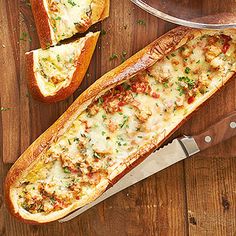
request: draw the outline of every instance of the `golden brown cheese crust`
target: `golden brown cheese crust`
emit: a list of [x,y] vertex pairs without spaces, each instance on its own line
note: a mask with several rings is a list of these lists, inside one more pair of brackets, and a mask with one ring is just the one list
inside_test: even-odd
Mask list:
[[[48,147],[48,143],[56,137],[59,130],[63,128],[63,127],[70,118],[74,116],[76,112],[84,110],[92,101],[112,87],[125,80],[135,75],[140,71],[143,70],[152,65],[168,53],[183,45],[188,41],[197,36],[201,36],[201,31],[182,27],[178,27],[164,35],[142,50],[129,59],[124,63],[118,67],[106,74],[96,82],[82,94],[56,122],[34,142],[22,155],[16,162],[10,170],[7,176],[5,184],[5,196],[10,212],[18,218],[28,223],[39,223],[26,220],[20,216],[18,212],[15,212],[10,194],[10,189],[14,187],[19,177],[25,172],[27,172],[27,168],[37,160],[39,154]],[[151,143],[147,148],[147,146],[139,151],[136,155],[138,158],[135,162],[112,180],[112,185],[130,170],[141,162],[157,147],[156,143]],[[186,118],[167,136],[158,145],[159,146],[183,123],[185,122]]]
[[[40,44],[43,49],[45,49],[49,47],[54,44],[52,39],[51,30],[48,13],[44,5],[43,0],[30,0],[33,13],[35,21],[37,31],[39,38]],[[94,8],[94,10],[91,17],[91,21],[86,26],[81,28],[79,32],[79,33],[83,33],[84,32],[92,25],[108,17],[109,15],[110,0],[95,0],[93,4]]]
[[47,103],[52,103],[64,100],[73,94],[76,89],[78,88],[82,81],[89,66],[93,53],[94,52],[99,35],[99,33],[95,33],[85,41],[85,44],[77,61],[76,71],[74,72],[73,77],[71,81],[68,85],[68,86],[62,88],[58,91],[57,91],[55,95],[45,96],[42,93],[40,89],[35,76],[34,69],[33,52],[26,54],[26,76],[29,88],[33,97],[38,100]]

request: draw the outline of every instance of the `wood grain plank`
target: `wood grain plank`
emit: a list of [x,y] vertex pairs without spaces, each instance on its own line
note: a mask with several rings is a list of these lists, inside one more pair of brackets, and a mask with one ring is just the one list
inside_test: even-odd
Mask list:
[[0,31],[1,35],[0,44],[1,51],[0,64],[1,71],[0,89],[1,99],[1,106],[10,109],[7,111],[2,113],[3,142],[3,156],[6,157],[18,156],[20,152],[20,146],[19,148],[20,138],[20,105],[19,98],[20,94],[19,89],[19,67],[20,69],[19,60],[19,45],[18,41],[19,37],[19,29],[18,25],[19,17],[18,11],[19,5],[19,1],[7,1],[1,0],[0,3],[1,8],[0,11]]
[[[76,235],[88,236],[101,235],[129,235],[133,236],[144,235],[235,235],[236,224],[235,199],[236,165],[235,154],[236,139],[234,138],[214,148],[210,148],[199,155],[171,167],[121,192],[69,222],[62,224],[56,222],[41,226],[26,225],[18,221],[9,215],[5,205],[1,203],[3,195],[2,183],[10,165],[0,165],[0,224],[0,235],[15,236],[35,235],[39,236]],[[91,30],[96,31],[102,29],[106,31],[105,35],[101,36],[86,77],[81,86],[71,98],[57,104],[48,105],[35,101],[28,95],[24,72],[24,54],[27,50],[38,48],[39,44],[30,7],[24,0],[0,0],[0,32],[2,36],[0,40],[0,67],[7,69],[1,71],[3,79],[0,80],[1,106],[6,107],[12,107],[12,110],[0,113],[0,163],[4,159],[8,161],[14,160],[33,141],[59,117],[77,96],[103,74],[118,65],[122,62],[122,52],[126,52],[125,58],[129,57],[159,36],[174,26],[161,20],[157,19],[134,6],[129,0],[111,0],[111,16],[101,24],[94,26]],[[236,109],[236,82],[232,80],[226,87],[195,114],[172,138],[182,134],[196,134],[215,122],[224,114]],[[33,40],[19,40],[24,31],[30,36]],[[113,53],[118,55],[117,59],[109,60]],[[146,24],[137,24],[140,19]]]
[[187,161],[186,162],[186,183],[188,207],[189,219],[189,235],[205,235],[209,236],[214,235],[235,235],[236,231],[236,224],[235,220],[236,216],[236,186],[235,188],[236,175],[235,171],[236,167],[236,158],[224,157],[206,157],[202,155],[199,155]]

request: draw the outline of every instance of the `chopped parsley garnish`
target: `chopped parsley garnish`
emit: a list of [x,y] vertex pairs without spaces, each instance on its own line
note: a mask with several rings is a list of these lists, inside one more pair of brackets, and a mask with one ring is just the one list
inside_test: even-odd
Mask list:
[[136,136],[141,139],[142,138],[144,137],[141,136]]
[[190,73],[191,69],[188,67],[185,68],[185,73],[188,74]]
[[106,35],[106,30],[102,29],[101,32],[102,37],[103,36]]
[[127,121],[128,121],[129,117],[125,115],[124,115],[123,119],[124,117],[124,119],[122,123],[118,125],[121,127],[119,128],[123,128]]
[[177,55],[175,53],[171,53],[171,56],[174,57]]
[[138,21],[137,19],[137,24],[142,25],[144,25],[145,27],[146,23],[145,20],[141,19],[140,19]]
[[93,157],[99,159],[101,158],[99,154],[95,152],[94,151]]
[[0,111],[7,111],[11,109],[12,108],[6,107],[1,107]]
[[[187,85],[189,90],[193,89],[195,85],[195,81],[186,76],[187,77],[180,77],[179,76],[178,81],[183,82]],[[177,90],[179,91],[179,95],[181,96],[181,95],[185,94],[185,86],[184,86],[180,83],[178,83],[177,82],[178,86]]]
[[99,97],[98,100],[98,105],[102,105],[104,101],[102,97]]
[[70,0],[68,0],[68,3],[72,5],[72,6],[76,6],[76,3],[74,1]]
[[198,64],[200,63],[200,60],[199,60],[195,63]]
[[74,138],[74,142],[78,142],[77,143],[79,142],[79,138]]
[[72,173],[71,172],[68,167],[64,167],[63,170],[64,168],[64,173],[68,174]]
[[121,56],[121,60],[123,63],[126,59],[127,52],[124,50],[123,49]]
[[121,142],[117,142],[118,146],[122,146]]
[[50,199],[53,205],[54,204],[55,204],[56,201],[55,200],[53,197],[50,197]]
[[27,41],[27,37],[28,38],[30,43],[32,40],[31,36],[26,33],[27,32],[22,32],[22,33],[19,39],[21,41]]
[[178,86],[177,90],[179,91],[179,95],[182,96],[185,92],[182,86]]
[[57,61],[60,62],[61,59],[60,58],[59,54],[55,57],[57,57]]
[[127,83],[123,83],[122,85],[125,90],[130,90],[131,88],[131,86]]
[[187,77],[179,77],[178,80],[179,81],[183,82],[187,84],[189,89],[193,89],[193,88],[195,85],[195,81],[186,76]]
[[102,132],[103,137],[106,133],[105,131],[102,131]]
[[69,138],[68,141],[69,145],[71,145],[71,142]]
[[61,20],[61,18],[62,17],[58,16],[54,19],[57,20]]
[[170,87],[168,86],[168,82],[163,82],[163,86],[166,88]]
[[1,107],[0,110],[1,111],[7,111],[11,109],[9,108]]
[[107,117],[104,113],[102,116],[103,119],[106,119]]
[[110,56],[110,60],[113,60],[118,58],[118,55],[115,53],[114,53]]

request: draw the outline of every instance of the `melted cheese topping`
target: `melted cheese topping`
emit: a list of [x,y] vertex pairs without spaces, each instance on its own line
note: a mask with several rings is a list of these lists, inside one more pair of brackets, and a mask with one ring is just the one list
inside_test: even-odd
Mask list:
[[90,33],[83,38],[71,43],[53,47],[46,50],[40,49],[33,51],[34,67],[34,72],[36,80],[41,92],[44,96],[54,95],[58,91],[63,88],[69,85],[77,68],[77,62],[81,54],[83,48],[87,39],[94,34]]
[[91,8],[92,0],[44,0],[44,4],[48,12],[49,20],[52,30],[51,34],[53,41],[58,42],[64,39],[69,38],[75,34],[82,31],[81,29],[87,28],[91,23],[91,18],[92,10]]
[[36,164],[28,175],[23,177],[16,189],[17,203],[21,210],[31,215],[40,214],[46,215],[66,208],[76,203],[86,202],[102,181],[113,179],[118,168],[133,160],[135,155],[140,149],[152,142],[158,143],[167,134],[178,125],[180,121],[212,92],[223,84],[223,79],[231,77],[235,73],[236,67],[235,59],[236,55],[236,42],[228,36],[218,34],[213,36],[204,35],[189,42],[177,50],[171,53],[143,72],[108,91],[94,102],[74,120],[70,127],[56,140],[50,146],[42,155],[40,161]]

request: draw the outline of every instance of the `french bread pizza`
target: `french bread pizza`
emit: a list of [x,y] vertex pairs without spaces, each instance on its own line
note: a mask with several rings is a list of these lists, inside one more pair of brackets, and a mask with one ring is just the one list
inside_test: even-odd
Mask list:
[[72,37],[75,33],[82,33],[86,31],[89,27],[97,22],[102,20],[109,15],[109,0],[31,0],[31,5],[41,46],[44,49],[56,44],[61,41],[68,38]]
[[99,36],[99,32],[95,33],[89,33],[84,37],[70,43],[52,47],[44,50],[40,49],[26,53],[26,75],[29,88],[33,97],[44,102],[55,102],[66,99],[68,97],[78,88],[84,77],[87,70],[95,48]]
[[59,219],[94,200],[108,189],[130,170],[142,161],[165,141],[193,112],[223,86],[229,79],[234,77],[236,69],[236,30],[230,29],[222,31],[199,30],[182,27],[178,27],[165,34],[116,68],[104,75],[83,93],[77,99],[59,119],[28,148],[10,169],[5,182],[5,193],[6,201],[11,213],[22,221],[29,223],[45,223]]

